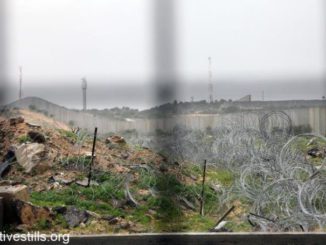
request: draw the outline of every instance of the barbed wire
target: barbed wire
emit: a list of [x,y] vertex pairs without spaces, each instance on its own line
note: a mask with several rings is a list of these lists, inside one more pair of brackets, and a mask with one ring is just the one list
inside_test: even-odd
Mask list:
[[181,127],[176,127],[170,136],[147,136],[143,142],[150,142],[150,147],[158,151],[165,151],[171,159],[191,161],[195,163],[201,163],[202,159],[207,159],[209,166],[228,169],[237,177],[234,184],[223,197],[225,202],[235,196],[238,198],[242,197],[248,200],[251,204],[248,220],[262,231],[308,231],[326,227],[326,183],[325,156],[318,161],[313,161],[307,157],[307,142],[313,140],[326,143],[326,138],[321,135],[310,133],[293,136],[292,119],[283,111],[273,111],[262,115],[259,119],[255,118],[250,122],[244,123],[240,116],[238,120],[225,120],[217,127],[208,131],[188,130]]

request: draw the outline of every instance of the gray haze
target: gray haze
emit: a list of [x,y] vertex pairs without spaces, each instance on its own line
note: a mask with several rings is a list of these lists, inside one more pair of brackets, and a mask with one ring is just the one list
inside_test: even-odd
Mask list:
[[[246,94],[253,94],[253,99],[260,100],[262,91],[265,91],[265,100],[308,99],[318,99],[325,95],[326,62],[325,37],[325,4],[323,0],[230,0],[226,1],[206,0],[183,0],[175,1],[174,12],[159,18],[151,0],[16,0],[7,0],[4,8],[7,32],[6,67],[7,84],[10,89],[6,89],[7,102],[17,99],[18,93],[18,66],[23,65],[24,81],[23,92],[24,96],[38,96],[68,107],[81,108],[81,78],[86,76],[88,81],[88,107],[98,107],[127,106],[145,108],[156,104],[153,94],[155,86],[153,82],[160,64],[157,54],[161,57],[168,53],[168,60],[174,63],[168,70],[172,72],[180,90],[174,97],[179,100],[189,100],[192,95],[197,100],[208,99],[207,56],[213,57],[214,99],[236,99]],[[155,23],[164,23],[164,17],[168,26],[175,26],[166,32],[168,37],[166,41],[158,43],[162,27],[155,30]]]

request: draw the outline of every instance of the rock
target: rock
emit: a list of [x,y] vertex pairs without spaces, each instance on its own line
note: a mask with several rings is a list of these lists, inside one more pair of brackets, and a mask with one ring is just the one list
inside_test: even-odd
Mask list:
[[30,127],[31,128],[41,128],[41,125],[36,124],[34,123],[26,122],[26,125]]
[[153,209],[149,209],[148,212],[149,214],[153,216],[157,214],[158,213],[154,210]]
[[122,173],[129,172],[129,169],[126,167],[119,165],[115,165],[114,167],[116,172],[118,173]]
[[68,224],[70,228],[76,227],[77,226],[81,223],[84,223],[88,221],[89,215],[86,211],[77,209],[76,207],[67,207],[67,208],[64,214],[64,217]]
[[161,165],[160,163],[159,170],[162,172],[167,172],[168,171],[168,167],[167,164],[162,163]]
[[127,221],[122,221],[119,226],[121,229],[127,229],[131,227],[132,223]]
[[45,207],[41,207],[35,206],[30,203],[19,200],[15,200],[15,210],[18,217],[20,221],[20,223],[30,226],[34,225],[42,220],[43,221],[45,221],[50,222],[52,219],[52,215],[49,209]]
[[108,221],[109,224],[113,225],[118,223],[120,219],[114,216],[103,216],[102,219]]
[[[85,158],[90,159],[92,158],[92,152],[85,152],[84,154]],[[96,153],[94,153],[94,160],[96,157]]]
[[0,180],[0,186],[11,186],[21,184],[17,181],[9,180]]
[[139,191],[138,189],[138,194],[142,196],[146,196],[151,195],[150,191],[145,189],[140,189]]
[[114,135],[115,136],[108,137],[105,142],[108,144],[114,143],[117,144],[126,144],[126,142],[124,138],[120,136]]
[[26,201],[29,199],[29,195],[28,190],[26,185],[18,185],[14,186],[0,186],[0,197],[2,197],[6,200],[17,199],[24,201]]
[[9,120],[10,126],[15,126],[16,125],[24,122],[24,118],[22,117],[16,117],[14,118],[10,118]]
[[129,155],[128,153],[122,153],[121,156],[121,158],[125,160],[128,159]]
[[45,146],[42,144],[36,143],[33,143],[29,144],[23,144],[16,149],[15,154],[17,161],[24,169],[26,173],[30,173],[34,169],[39,173],[43,172],[48,169],[51,165],[53,161],[54,156],[49,153],[48,154],[45,150]]
[[69,185],[74,182],[74,179],[66,178],[65,178],[61,176],[54,176],[52,177],[54,181],[60,183],[58,184]]
[[[81,186],[86,187],[88,186],[88,178],[84,178],[83,180],[76,181],[76,184]],[[90,182],[90,186],[99,186],[98,182],[91,180]]]
[[87,214],[92,217],[96,219],[102,219],[101,215],[98,214],[94,212],[87,210],[86,209]]
[[15,228],[15,232],[16,231],[23,233],[27,233],[29,229],[28,225],[24,224],[19,224],[21,225],[17,225]]
[[324,157],[325,153],[326,152],[317,148],[313,148],[307,151],[307,153],[308,155],[314,158],[317,157]]
[[49,177],[47,182],[49,183],[47,184],[52,184],[56,182],[53,176]]
[[46,140],[43,134],[40,133],[36,131],[29,131],[28,134],[29,137],[31,138],[32,142],[39,143],[45,143],[46,141]]
[[15,210],[15,206],[14,204],[16,200],[28,201],[29,197],[29,195],[28,190],[26,185],[18,185],[14,186],[0,186],[0,197],[3,198],[3,206],[5,211],[4,214],[4,223],[12,223],[17,222],[18,218]]
[[58,213],[59,214],[63,214],[67,211],[67,207],[63,206],[57,206],[59,207],[54,207],[53,206],[52,211]]
[[218,184],[211,184],[209,187],[213,190],[218,193],[219,192],[222,190],[222,185]]
[[54,189],[61,189],[61,185],[57,182],[55,182],[50,186],[49,185],[47,189],[49,190]]
[[192,180],[197,181],[199,179],[197,177],[191,174],[190,177]]

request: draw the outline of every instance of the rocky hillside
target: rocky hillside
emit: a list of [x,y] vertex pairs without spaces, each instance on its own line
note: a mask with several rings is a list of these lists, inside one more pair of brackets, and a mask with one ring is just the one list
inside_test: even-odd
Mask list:
[[[96,153],[91,173],[90,170],[93,136],[78,129],[72,129],[63,123],[59,123],[39,113],[21,110],[12,110],[0,116],[0,196],[4,197],[5,217],[5,228],[11,231],[29,231],[40,230],[46,232],[67,232],[75,234],[153,232],[184,231],[207,231],[214,227],[217,220],[231,205],[236,205],[236,209],[228,216],[230,223],[223,230],[252,230],[242,213],[247,206],[236,200],[225,201],[224,190],[233,183],[233,175],[226,170],[208,169],[204,190],[205,216],[199,215],[202,187],[202,169],[196,165],[175,162],[171,162],[164,156],[146,148],[128,144],[123,137],[117,135],[96,140]],[[90,187],[88,183],[88,176],[91,176]]]

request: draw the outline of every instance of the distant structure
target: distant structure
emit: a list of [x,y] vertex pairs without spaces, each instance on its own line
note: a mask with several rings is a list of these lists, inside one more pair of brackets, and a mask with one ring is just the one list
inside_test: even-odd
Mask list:
[[264,89],[262,92],[262,101],[264,101],[265,94],[264,93]]
[[87,109],[86,98],[87,82],[86,78],[82,78],[82,83],[83,99],[83,110],[85,111]]
[[251,102],[252,98],[251,100],[251,95],[247,95],[243,97],[236,101],[245,102]]
[[19,100],[22,99],[22,66],[20,66],[19,69]]
[[213,103],[213,90],[212,75],[211,59],[211,57],[208,57],[208,63],[209,61],[208,67],[209,65],[208,69],[208,73],[209,87],[209,102],[212,103]]

